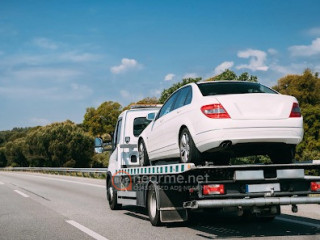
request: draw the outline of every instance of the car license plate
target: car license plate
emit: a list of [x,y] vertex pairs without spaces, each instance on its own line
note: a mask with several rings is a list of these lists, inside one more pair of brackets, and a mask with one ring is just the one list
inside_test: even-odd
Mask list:
[[276,191],[280,191],[280,184],[278,183],[274,183],[276,184],[250,184],[246,185],[246,192],[249,193],[266,192]]

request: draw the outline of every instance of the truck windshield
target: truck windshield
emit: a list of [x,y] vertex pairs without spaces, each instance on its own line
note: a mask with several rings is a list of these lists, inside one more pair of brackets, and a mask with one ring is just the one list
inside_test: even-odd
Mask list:
[[246,82],[213,82],[211,83],[206,83],[198,84],[198,86],[203,96],[221,95],[230,94],[238,94],[257,93],[266,93],[277,94],[277,92],[269,88],[258,83]]
[[152,120],[148,120],[144,117],[137,117],[139,118],[135,118],[133,124],[133,133],[135,137],[138,137],[141,133],[148,125],[151,121]]

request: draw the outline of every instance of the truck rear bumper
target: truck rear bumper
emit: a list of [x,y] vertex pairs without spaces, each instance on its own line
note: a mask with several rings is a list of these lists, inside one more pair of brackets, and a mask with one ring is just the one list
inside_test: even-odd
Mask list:
[[309,204],[320,204],[320,197],[269,197],[267,198],[263,198],[241,199],[230,199],[220,200],[222,199],[216,200],[196,200],[185,202],[183,203],[183,207],[189,209],[213,208],[234,207],[254,207],[252,206],[260,207],[267,206],[286,205]]

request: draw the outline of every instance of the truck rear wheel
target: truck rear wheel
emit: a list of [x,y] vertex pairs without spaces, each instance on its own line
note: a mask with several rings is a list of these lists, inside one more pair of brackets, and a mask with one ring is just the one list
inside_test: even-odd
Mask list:
[[158,201],[156,192],[155,188],[153,184],[150,185],[150,189],[148,192],[147,202],[149,219],[152,225],[155,226],[159,226],[161,225],[160,216],[160,211],[161,210],[157,209],[157,203]]
[[112,186],[111,178],[109,176],[107,183],[107,197],[109,205],[111,210],[118,210],[122,208],[122,205],[117,203],[117,193],[116,189]]
[[183,163],[194,163],[196,164],[200,162],[201,154],[197,148],[196,147],[190,133],[187,128],[184,128],[181,132],[179,139],[180,158],[180,162]]

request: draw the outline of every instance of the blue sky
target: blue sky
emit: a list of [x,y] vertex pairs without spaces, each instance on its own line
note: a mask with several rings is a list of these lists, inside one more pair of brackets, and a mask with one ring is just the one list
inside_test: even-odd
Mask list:
[[96,107],[105,101],[119,101],[123,106],[146,97],[159,96],[162,90],[185,77],[199,77],[208,78],[228,68],[239,74],[245,71],[258,76],[260,82],[269,86],[274,85],[278,79],[288,74],[301,73],[307,67],[320,72],[320,1],[303,0],[231,1],[200,0],[196,1],[178,0],[145,1],[73,0],[36,1],[26,0],[0,0],[0,131],[17,127],[37,126],[68,119],[81,124],[87,107]]

